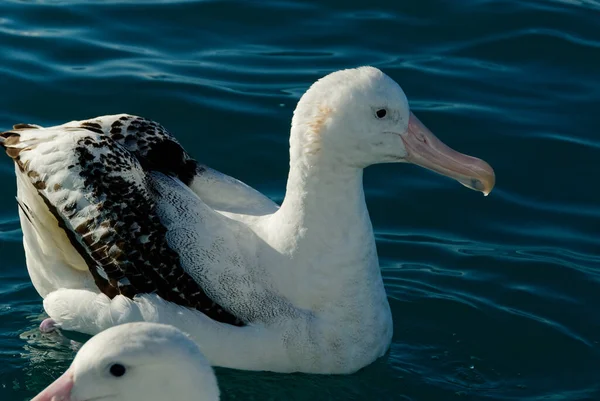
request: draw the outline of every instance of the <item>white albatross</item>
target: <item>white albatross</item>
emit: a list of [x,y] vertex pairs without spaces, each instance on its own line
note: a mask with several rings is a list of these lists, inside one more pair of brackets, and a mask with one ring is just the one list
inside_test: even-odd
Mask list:
[[153,323],[141,322],[120,325],[107,329],[88,340],[78,352],[70,366],[61,376],[30,401],[162,401],[174,399],[201,401],[219,401],[220,392],[214,371],[195,342],[188,338],[183,332],[172,326]]
[[[375,67],[363,67],[333,72],[314,83],[299,101],[292,120],[290,138],[290,167],[285,198],[280,206],[240,181],[197,163],[161,125],[143,118],[124,114],[100,117],[46,128],[22,123],[2,134],[2,145],[16,164],[18,210],[24,236],[28,272],[50,318],[41,328],[56,326],[93,335],[113,325],[133,321],[147,321],[172,324],[193,336],[212,365],[241,369],[317,373],[352,373],[384,355],[390,345],[393,329],[392,318],[381,275],[372,226],[363,193],[363,169],[377,163],[403,162],[413,163],[452,178],[470,188],[489,194],[495,182],[494,172],[486,162],[454,151],[437,139],[410,111],[407,98],[398,84]],[[202,130],[202,124],[191,121],[193,131]]]

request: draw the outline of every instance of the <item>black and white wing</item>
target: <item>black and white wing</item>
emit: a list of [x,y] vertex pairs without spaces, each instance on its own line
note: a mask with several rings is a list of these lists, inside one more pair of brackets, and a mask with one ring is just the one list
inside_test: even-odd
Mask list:
[[120,294],[130,297],[140,293],[156,293],[168,301],[199,310],[216,321],[236,325],[245,325],[242,321],[212,300],[203,289],[182,267],[180,255],[168,245],[167,230],[157,213],[156,199],[152,192],[151,172],[159,172],[177,178],[188,186],[202,169],[183,149],[176,140],[157,123],[129,115],[118,115],[46,128],[30,125],[19,125],[1,135],[2,145],[17,167],[17,172],[31,184],[30,191],[36,191],[48,209],[44,212],[53,214],[73,246],[84,259],[99,289],[110,297]]

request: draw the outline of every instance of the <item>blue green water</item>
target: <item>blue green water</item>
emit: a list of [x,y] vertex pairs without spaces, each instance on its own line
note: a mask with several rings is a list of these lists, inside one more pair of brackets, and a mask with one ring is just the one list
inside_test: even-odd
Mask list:
[[[593,0],[388,0],[379,2],[274,0],[264,1],[132,1],[11,0],[0,2],[0,131],[18,122],[54,124],[124,111],[154,119],[166,126],[198,160],[238,178],[280,201],[285,187],[288,164],[288,131],[295,102],[313,81],[332,70],[370,64],[382,69],[402,85],[416,114],[440,138],[455,149],[487,160],[496,170],[497,186],[488,198],[413,165],[381,165],[365,170],[365,189],[394,320],[394,339],[389,354],[352,376],[281,375],[217,369],[223,399],[290,400],[600,400],[600,191],[597,186],[600,171],[600,2]],[[0,401],[27,401],[69,365],[77,344],[56,336],[41,336],[36,328],[43,316],[41,300],[28,281],[14,196],[16,189],[12,162],[0,156]]]

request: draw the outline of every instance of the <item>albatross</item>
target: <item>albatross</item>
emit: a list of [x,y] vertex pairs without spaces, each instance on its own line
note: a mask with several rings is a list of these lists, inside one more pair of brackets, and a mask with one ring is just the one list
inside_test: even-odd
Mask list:
[[333,72],[315,81],[300,99],[292,117],[290,135],[290,166],[284,201],[279,204],[242,182],[195,160],[170,133],[157,122],[129,114],[109,115],[47,127],[22,123],[1,134],[1,144],[15,164],[18,206],[28,273],[49,318],[40,325],[43,330],[58,328],[94,335],[116,324],[140,321],[170,324],[192,335],[212,365],[238,369],[333,374],[352,374],[387,353],[393,334],[392,316],[382,280],[374,236],[363,189],[363,169],[377,163],[411,163],[453,179],[469,188],[489,195],[496,181],[493,169],[483,160],[454,151],[440,140],[411,112],[405,93],[395,81],[377,68],[366,66]]
[[176,398],[183,400],[206,401],[219,401],[220,395],[217,379],[212,368],[196,344],[182,332],[173,326],[143,322],[138,322],[114,326],[89,339],[78,352],[70,366],[63,374],[30,401],[163,401]]

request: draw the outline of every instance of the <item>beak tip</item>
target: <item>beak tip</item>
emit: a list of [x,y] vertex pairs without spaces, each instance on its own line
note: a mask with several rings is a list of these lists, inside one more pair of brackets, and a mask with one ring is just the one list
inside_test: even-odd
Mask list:
[[486,162],[482,160],[478,159],[480,165],[478,171],[477,177],[472,180],[477,184],[472,186],[472,189],[478,190],[483,193],[484,196],[488,196],[492,191],[495,186],[496,180],[495,173],[492,167]]
[[494,170],[490,167],[490,172],[488,182],[488,188],[484,191],[484,195],[487,196],[491,193],[494,188],[496,183],[496,179]]
[[495,186],[495,179],[492,178],[492,181],[491,179],[489,185],[483,192],[484,196],[488,196],[492,191]]

